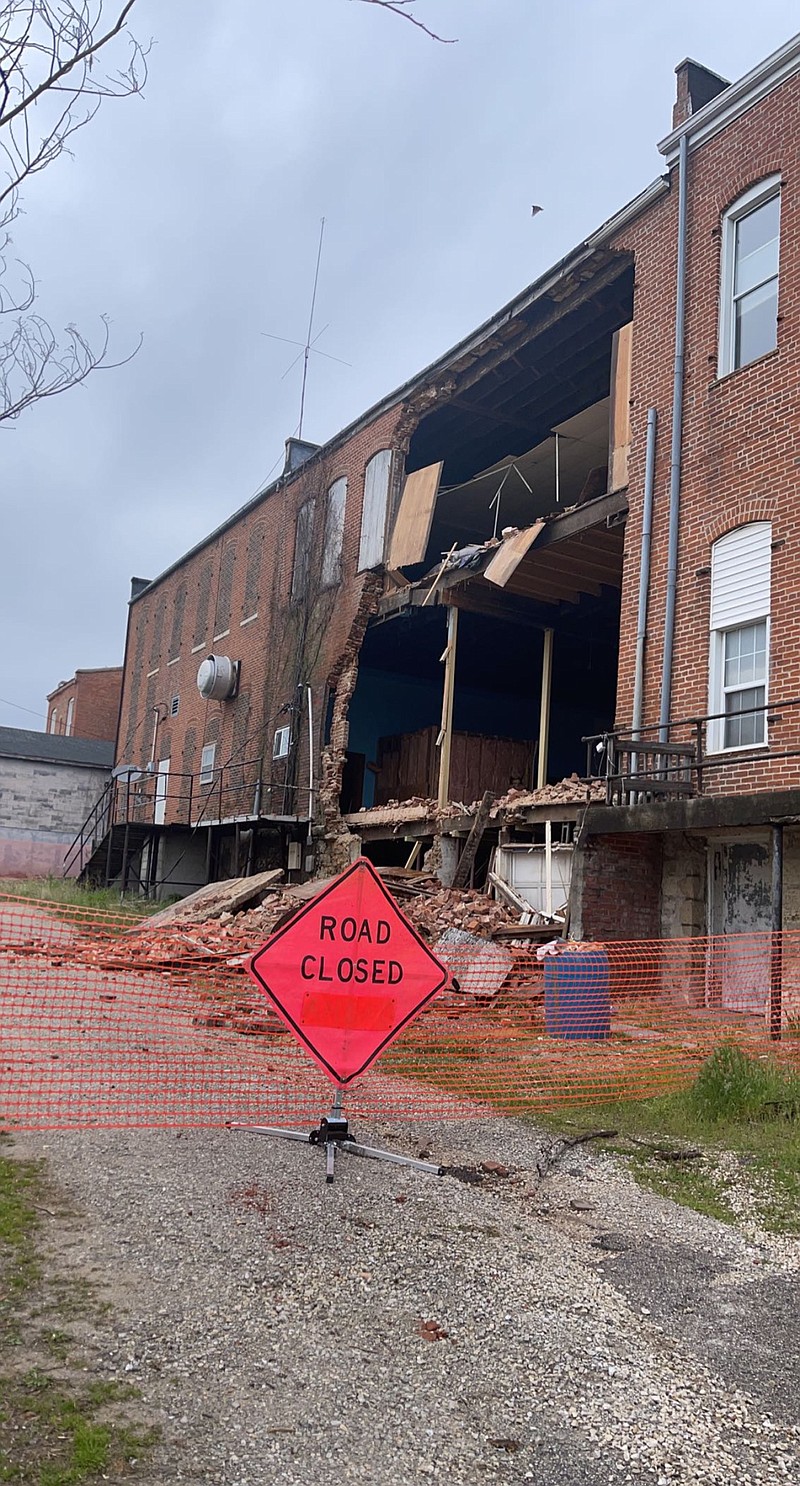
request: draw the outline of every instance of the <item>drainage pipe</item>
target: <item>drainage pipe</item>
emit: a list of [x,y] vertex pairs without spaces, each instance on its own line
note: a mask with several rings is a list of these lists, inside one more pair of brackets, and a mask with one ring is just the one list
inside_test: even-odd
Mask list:
[[644,660],[647,625],[647,613],[649,593],[650,560],[655,474],[655,459],[657,428],[657,409],[649,408],[647,415],[646,454],[644,488],[643,521],[641,539],[640,575],[635,660],[632,729],[632,738],[638,738],[642,723],[644,682]]
[[668,562],[659,729],[659,741],[667,742],[671,699],[671,683],[674,641],[680,509],[684,371],[685,309],[687,254],[688,190],[688,137],[684,133],[680,138],[679,172],[675,352],[674,367],[669,502]]

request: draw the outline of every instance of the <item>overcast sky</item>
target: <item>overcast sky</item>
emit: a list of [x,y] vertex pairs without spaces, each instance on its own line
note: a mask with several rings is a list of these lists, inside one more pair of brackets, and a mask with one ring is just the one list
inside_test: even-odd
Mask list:
[[106,311],[120,356],[145,334],[134,361],[36,408],[0,430],[3,498],[1,724],[43,727],[46,693],[77,669],[121,663],[131,575],[153,577],[258,490],[281,463],[284,439],[297,429],[301,368],[282,378],[295,352],[261,333],[303,340],[321,216],[327,221],[316,317],[320,348],[352,365],[314,358],[303,434],[320,443],[490,315],[664,170],[655,144],[671,127],[675,64],[687,54],[735,80],[797,30],[797,0],[671,0],[669,7],[627,0],[418,0],[420,14],[457,45],[437,45],[407,23],[358,0],[136,0],[134,33],[154,40],[146,96],[106,105],[97,121],[74,139],[74,152],[30,183],[14,250],[32,264],[41,283],[41,308],[57,326],[76,321],[88,333]]

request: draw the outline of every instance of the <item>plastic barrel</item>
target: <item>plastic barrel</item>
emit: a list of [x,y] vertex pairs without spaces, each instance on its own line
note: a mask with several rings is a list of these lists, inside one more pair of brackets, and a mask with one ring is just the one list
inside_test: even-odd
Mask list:
[[603,948],[577,951],[566,951],[544,962],[545,1027],[549,1036],[570,1040],[602,1040],[610,1037],[610,999],[608,958]]

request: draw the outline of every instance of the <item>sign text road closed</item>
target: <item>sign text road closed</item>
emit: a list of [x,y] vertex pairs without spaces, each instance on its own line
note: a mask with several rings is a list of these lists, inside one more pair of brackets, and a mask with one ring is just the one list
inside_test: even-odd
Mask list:
[[448,981],[448,973],[395,904],[370,862],[362,858],[318,895],[252,957],[248,969],[284,1022],[333,1082],[343,1087],[363,1073],[380,1053]]

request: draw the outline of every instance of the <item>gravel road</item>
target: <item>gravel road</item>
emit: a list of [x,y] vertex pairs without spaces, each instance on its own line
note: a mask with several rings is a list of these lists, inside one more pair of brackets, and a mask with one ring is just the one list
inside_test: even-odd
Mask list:
[[56,1266],[94,1283],[112,1306],[102,1332],[85,1338],[85,1363],[101,1377],[135,1381],[162,1436],[137,1476],[147,1486],[212,1483],[216,1486],[402,1486],[419,1481],[536,1483],[540,1486],[612,1486],[612,1482],[800,1486],[798,1319],[794,1296],[800,1249],[795,1241],[739,1233],[637,1189],[610,1159],[578,1147],[540,1181],[548,1140],[523,1122],[493,1120],[446,1126],[358,1130],[360,1138],[449,1164],[505,1163],[511,1174],[489,1174],[477,1185],[342,1156],[333,1186],[326,1186],[321,1151],[235,1132],[87,1132],[16,1138],[19,1155],[44,1156],[76,1215],[68,1224],[45,1217],[45,1236]]

